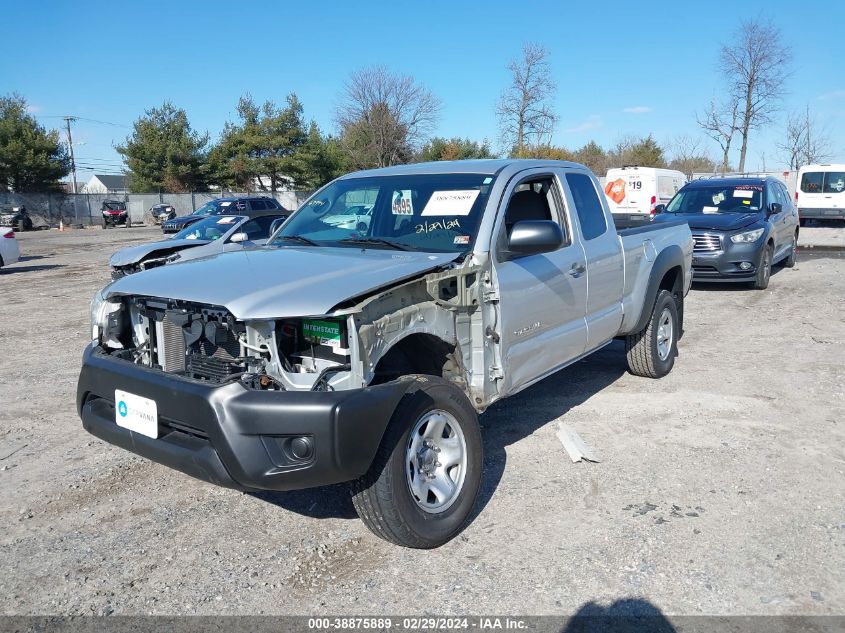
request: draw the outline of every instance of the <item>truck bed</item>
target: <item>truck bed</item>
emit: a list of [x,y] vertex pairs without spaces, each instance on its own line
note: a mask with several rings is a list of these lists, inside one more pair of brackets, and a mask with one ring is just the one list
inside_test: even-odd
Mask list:
[[626,333],[632,331],[643,309],[643,302],[654,262],[658,254],[669,246],[680,245],[683,251],[691,258],[692,248],[692,238],[690,230],[686,222],[678,221],[646,225],[617,231],[623,252],[624,280],[622,297],[624,314],[621,333]]

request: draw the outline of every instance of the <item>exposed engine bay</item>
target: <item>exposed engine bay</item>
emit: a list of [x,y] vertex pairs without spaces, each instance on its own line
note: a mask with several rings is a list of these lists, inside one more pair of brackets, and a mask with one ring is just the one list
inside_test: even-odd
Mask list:
[[[481,280],[477,266],[438,271],[341,305],[326,316],[239,321],[224,307],[179,300],[131,296],[115,297],[92,306],[93,335],[106,352],[121,359],[189,379],[217,384],[237,381],[249,388],[263,390],[346,390],[385,382],[410,373],[424,373],[446,377],[468,391],[479,411],[496,398],[498,347],[493,336],[484,332],[483,321],[495,323],[494,309],[489,296],[490,281],[486,274]],[[473,352],[472,340],[482,341],[483,353]]]
[[256,389],[301,389],[323,390],[349,387],[344,384],[350,370],[350,356],[346,319],[289,319],[277,321],[239,322],[224,308],[172,300],[132,297],[126,299],[108,315],[102,338],[105,347],[115,349],[113,354],[131,362],[196,380],[221,384],[237,379]]

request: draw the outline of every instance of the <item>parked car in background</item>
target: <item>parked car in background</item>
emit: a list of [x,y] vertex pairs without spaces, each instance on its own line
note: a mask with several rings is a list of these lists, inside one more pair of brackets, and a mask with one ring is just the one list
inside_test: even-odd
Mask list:
[[107,200],[102,203],[101,208],[103,228],[114,227],[121,225],[127,228],[131,227],[131,222],[127,208],[126,203],[121,201],[111,200]]
[[680,171],[656,168],[633,166],[627,166],[622,168],[610,169],[607,173],[604,190],[617,227],[622,228],[641,225],[650,221],[658,205],[668,203],[672,198],[688,181],[686,176]]
[[161,223],[163,233],[175,233],[208,215],[233,214],[238,214],[263,211],[279,211],[288,216],[289,212],[273,198],[263,196],[258,197],[245,197],[237,198],[233,197],[216,199],[208,202],[188,215],[176,217]]
[[713,178],[697,180],[685,185],[666,206],[658,205],[654,223],[684,220],[689,224],[694,239],[693,262],[693,281],[722,281],[749,282],[754,288],[765,289],[768,285],[773,265],[781,261],[787,268],[795,265],[799,230],[798,213],[783,182],[774,177],[750,178]]
[[171,263],[184,261],[264,244],[278,222],[285,218],[274,211],[260,211],[248,216],[231,215],[209,216],[187,227],[169,239],[125,248],[112,255],[109,261],[114,279],[130,274]]
[[11,212],[0,213],[0,227],[9,227],[18,232],[37,230],[48,230],[49,226],[42,217],[36,214],[35,216],[31,216],[25,206],[21,206],[12,208]]
[[149,212],[155,224],[161,224],[165,221],[175,218],[177,215],[176,210],[171,204],[161,203],[152,206],[149,210]]
[[800,168],[798,174],[798,183],[795,194],[795,202],[801,222],[807,219],[845,219],[845,164],[820,164],[818,165],[807,165]]
[[12,264],[18,261],[20,255],[18,243],[14,231],[5,227],[0,230],[0,268],[6,265]]
[[[622,337],[630,370],[636,375],[658,379],[672,370],[683,325],[684,298],[691,284],[692,236],[685,222],[651,224],[618,233],[596,177],[581,164],[539,160],[483,160],[412,164],[359,172],[337,179],[314,194],[263,247],[162,267],[119,279],[99,292],[92,302],[92,344],[85,349],[76,405],[86,430],[106,441],[215,484],[242,490],[292,490],[350,481],[353,504],[368,527],[380,537],[405,547],[430,548],[443,544],[461,532],[475,507],[482,475],[483,443],[476,414]],[[375,199],[366,231],[326,222],[366,195]]]

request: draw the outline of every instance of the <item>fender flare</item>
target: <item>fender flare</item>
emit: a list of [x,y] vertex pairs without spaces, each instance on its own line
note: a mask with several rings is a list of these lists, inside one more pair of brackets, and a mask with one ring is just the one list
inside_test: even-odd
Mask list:
[[647,326],[648,320],[651,316],[652,308],[656,299],[661,282],[666,273],[672,268],[679,267],[683,273],[684,256],[681,247],[677,245],[670,245],[663,249],[656,258],[652,267],[639,318],[630,333],[640,332]]

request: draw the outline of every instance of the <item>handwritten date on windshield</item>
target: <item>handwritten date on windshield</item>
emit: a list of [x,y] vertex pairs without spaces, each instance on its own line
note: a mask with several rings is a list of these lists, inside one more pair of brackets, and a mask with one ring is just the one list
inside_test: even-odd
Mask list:
[[416,234],[428,234],[428,233],[440,230],[451,230],[460,228],[460,223],[458,219],[453,219],[449,220],[433,221],[434,222],[425,221],[417,225],[415,228]]

